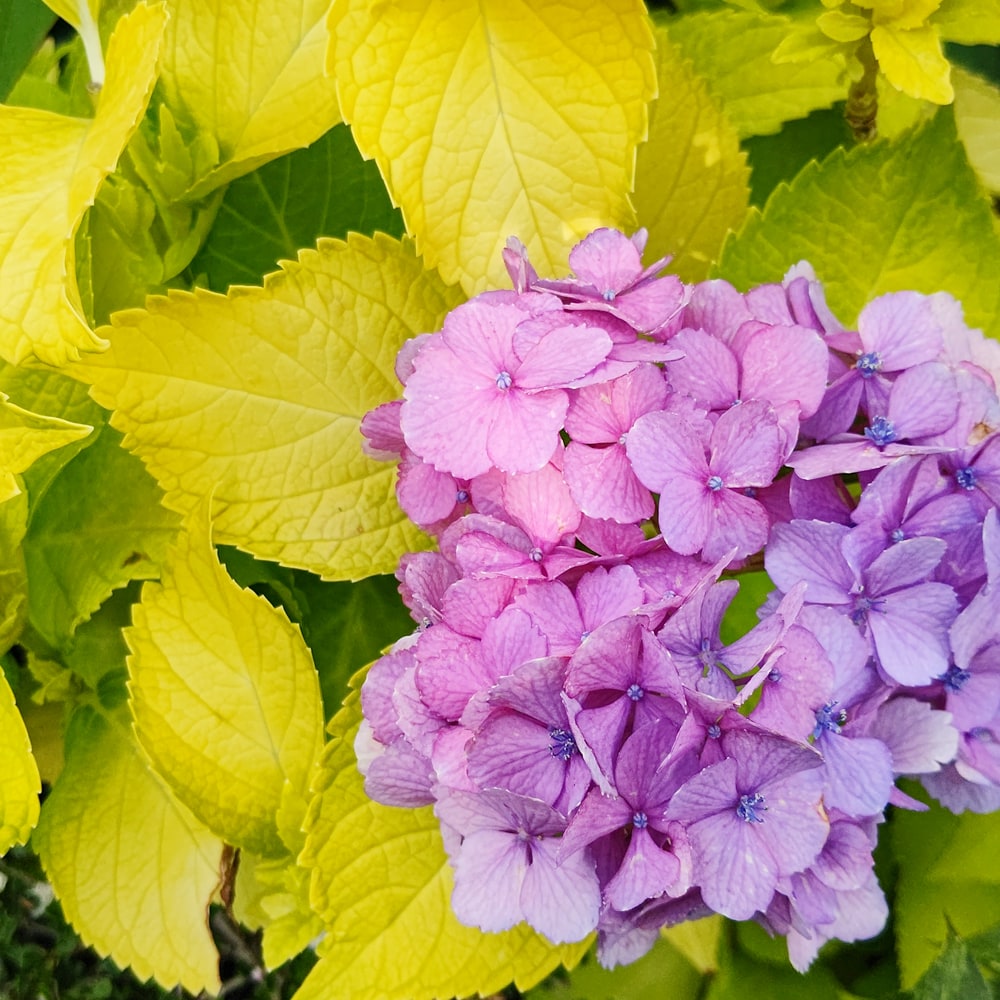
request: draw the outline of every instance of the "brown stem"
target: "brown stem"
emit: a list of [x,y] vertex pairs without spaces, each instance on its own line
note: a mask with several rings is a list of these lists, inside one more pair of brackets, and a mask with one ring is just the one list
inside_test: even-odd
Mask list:
[[877,121],[878,103],[877,84],[878,66],[869,36],[859,44],[856,55],[863,67],[863,76],[851,85],[845,110],[845,117],[856,142],[863,143],[872,141],[877,136]]

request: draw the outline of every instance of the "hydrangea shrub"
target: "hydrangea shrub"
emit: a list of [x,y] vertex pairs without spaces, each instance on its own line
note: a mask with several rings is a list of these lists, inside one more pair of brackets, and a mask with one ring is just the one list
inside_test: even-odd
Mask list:
[[80,938],[139,976],[197,993],[223,991],[208,908],[262,935],[258,976],[302,954],[315,963],[296,997],[434,998],[520,990],[535,997],[636,995],[669,981],[678,995],[892,995],[899,988],[986,990],[1000,917],[996,785],[996,337],[1000,335],[1000,244],[995,223],[997,78],[988,61],[1000,39],[1000,17],[990,4],[773,5],[493,0],[459,8],[442,0],[231,0],[222,6],[163,0],[11,0],[0,16],[0,851],[28,842]]

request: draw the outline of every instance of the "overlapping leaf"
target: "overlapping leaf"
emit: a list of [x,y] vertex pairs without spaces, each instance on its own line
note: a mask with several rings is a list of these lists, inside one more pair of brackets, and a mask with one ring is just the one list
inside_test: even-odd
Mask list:
[[372,6],[367,0],[346,0],[331,8],[329,70],[336,77],[342,109],[363,154],[376,159],[393,197],[427,261],[471,293],[506,282],[500,252],[509,234],[524,240],[540,273],[564,270],[567,252],[575,241],[597,225],[633,225],[627,194],[631,187],[635,146],[646,134],[646,102],[654,93],[651,35],[643,5],[633,0],[484,0],[476,4],[457,4],[443,0],[413,0]]
[[27,496],[23,493],[0,505],[0,652],[5,652],[18,639],[27,617],[27,574],[22,544],[27,525]]
[[94,443],[71,460],[42,494],[34,498],[24,551],[31,581],[29,600],[32,623],[40,633],[57,646],[63,646],[79,624],[87,619],[115,589],[134,579],[146,579],[157,576],[166,551],[179,526],[179,518],[160,504],[162,493],[140,462],[121,447],[121,437],[111,428],[103,428]]
[[684,56],[691,60],[697,73],[706,78],[714,94],[722,101],[723,109],[740,136],[761,135],[778,131],[784,122],[801,117],[846,97],[845,85],[840,81],[841,66],[832,58],[819,57],[804,63],[774,63],[770,57],[790,29],[792,21],[782,16],[730,9],[699,12],[666,21],[671,39],[679,45]]
[[423,267],[410,246],[381,236],[371,239],[352,235],[347,242],[325,241],[266,279],[263,288],[236,287],[226,296],[200,291],[147,300],[148,309],[120,313],[101,332],[112,348],[79,369],[100,404],[115,410],[111,423],[126,433],[125,445],[139,455],[165,491],[167,505],[186,513],[214,490],[215,539],[328,578],[349,579],[393,571],[401,553],[422,546],[422,534],[405,519],[394,500],[394,468],[363,455],[359,421],[369,409],[400,394],[393,367],[398,348],[411,336],[436,328],[461,295]]
[[749,170],[735,132],[702,82],[661,28],[657,30],[657,73],[660,98],[650,109],[649,140],[638,149],[634,201],[639,223],[650,231],[647,260],[673,253],[672,269],[687,281],[703,280],[711,262],[718,258],[727,231],[737,228],[745,216],[749,201]]
[[229,0],[207,3],[202,0],[170,0],[171,17],[166,34],[161,82],[167,104],[202,137],[211,137],[218,146],[219,166],[196,183],[190,195],[197,198],[287,151],[309,145],[340,120],[334,84],[323,73],[326,38],[324,19],[330,0]]
[[180,984],[193,993],[218,990],[217,956],[207,924],[207,907],[217,882],[221,845],[148,768],[122,720],[110,720],[86,706],[76,711],[67,734],[65,767],[45,803],[32,840],[66,914],[82,938],[123,967],[130,966],[142,980],[153,975],[163,985]]
[[31,412],[11,402],[6,393],[0,392],[0,504],[21,491],[15,477],[26,470],[42,455],[87,436],[93,431],[91,427]]
[[366,798],[352,746],[361,712],[356,693],[330,725],[335,740],[327,747],[307,824],[307,843],[301,861],[312,868],[312,906],[327,926],[327,935],[319,947],[320,960],[296,995],[296,1000],[323,1000],[331,996],[369,1000],[431,1000],[436,997],[494,993],[512,980],[525,990],[562,963],[571,967],[579,961],[589,942],[555,948],[523,924],[502,934],[486,934],[457,922],[450,905],[452,878],[436,820],[430,807],[418,810],[387,808]]
[[120,23],[108,45],[107,77],[93,121],[76,119],[28,108],[0,107],[0,211],[0,357],[17,364],[31,355],[56,366],[78,357],[81,351],[100,349],[102,342],[87,326],[74,276],[74,235],[103,178],[112,171],[121,152],[143,114],[155,79],[158,49],[166,15],[163,7],[141,4]]
[[1000,129],[996,126],[1000,118],[1000,88],[973,74],[954,68],[952,78],[955,89],[955,116],[958,133],[964,144],[970,161],[985,186],[992,192],[1000,192]]
[[984,197],[957,137],[949,110],[944,109],[928,125],[894,142],[834,151],[822,164],[809,164],[790,186],[778,186],[762,213],[753,208],[741,232],[726,243],[718,273],[743,289],[758,283],[778,280],[799,259],[810,259],[823,283],[831,306],[845,323],[852,324],[861,308],[876,295],[910,288],[924,293],[946,290],[962,301],[968,324],[1000,336],[1000,244]]
[[125,638],[131,651],[129,659],[130,693],[137,734],[159,774],[167,780],[180,799],[209,827],[230,844],[274,857],[287,852],[275,820],[285,798],[305,800],[309,777],[322,743],[323,715],[317,675],[299,629],[261,597],[236,585],[221,566],[210,541],[207,500],[180,534],[158,583],[146,583]]
[[0,857],[14,844],[24,843],[38,819],[41,784],[37,766],[32,755],[28,736],[14,700],[13,694],[1,668],[0,671],[0,759],[4,762],[0,770]]

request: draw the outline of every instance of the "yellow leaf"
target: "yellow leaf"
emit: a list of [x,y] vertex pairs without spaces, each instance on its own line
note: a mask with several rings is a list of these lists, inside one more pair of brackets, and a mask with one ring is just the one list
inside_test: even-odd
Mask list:
[[0,669],[0,759],[3,763],[0,767],[0,857],[13,845],[25,843],[38,818],[41,784],[38,769],[32,754],[28,736],[4,673]]
[[84,706],[73,715],[67,735],[65,766],[44,806],[32,842],[68,918],[83,939],[123,967],[130,966],[141,980],[153,976],[166,988],[178,983],[192,993],[218,990],[217,956],[208,927],[207,908],[217,883],[221,844],[181,805],[144,762],[125,725]]
[[27,573],[23,543],[27,527],[28,498],[26,493],[22,493],[0,506],[0,652],[5,652],[18,640],[28,616]]
[[646,103],[655,93],[651,32],[644,6],[636,0],[486,0],[462,5],[445,0],[407,0],[373,5],[367,0],[343,0],[331,7],[328,70],[336,77],[342,111],[363,154],[376,159],[389,188],[429,265],[439,267],[446,281],[459,281],[468,294],[507,283],[500,253],[509,234],[521,238],[541,274],[564,272],[569,248],[598,224],[632,229],[634,219],[626,196],[631,187],[635,146],[646,134]]
[[56,367],[79,357],[81,351],[97,351],[105,345],[90,329],[83,314],[75,277],[74,235],[89,205],[93,203],[102,180],[114,170],[119,156],[144,113],[156,75],[157,54],[166,16],[163,5],[152,7],[141,4],[119,23],[108,44],[106,78],[94,120],[75,119],[35,109],[0,106],[0,289],[0,356],[16,365],[32,355]]
[[237,876],[234,911],[238,920],[248,928],[263,928],[262,951],[266,967],[272,970],[297,954],[324,931],[322,923],[309,906],[309,871],[299,866],[291,856],[273,860],[242,852]]
[[705,279],[710,263],[717,258],[727,231],[740,227],[749,203],[749,171],[735,131],[704,84],[683,59],[662,28],[657,30],[657,69],[660,97],[651,107],[649,140],[638,149],[634,201],[640,224],[650,230],[646,258],[650,261],[668,253],[675,254],[671,268],[688,282]]
[[442,845],[439,826],[431,808],[404,809],[381,806],[366,797],[352,747],[360,717],[359,696],[354,692],[329,725],[335,739],[326,747],[307,821],[307,843],[299,862],[312,868],[312,905],[328,928],[318,950],[320,960],[296,995],[296,1000],[326,1000],[331,997],[362,1000],[415,1000],[494,993],[513,980],[524,991],[562,963],[573,968],[585,952],[591,940],[556,948],[524,924],[499,934],[487,934],[459,922],[451,910],[452,873]]
[[988,190],[995,193],[1000,192],[1000,129],[996,126],[1000,116],[1000,89],[978,76],[954,67],[953,80],[955,91],[955,117],[958,133],[964,144],[971,164]]
[[211,542],[207,499],[171,550],[159,583],[147,583],[132,614],[133,625],[126,629],[131,700],[137,735],[158,773],[200,820],[228,843],[270,856],[287,854],[275,820],[285,794],[306,799],[309,777],[323,742],[323,718],[318,679],[311,655],[297,627],[263,598],[237,585],[222,568]]
[[881,71],[892,85],[912,97],[925,99],[938,104],[952,103],[954,94],[950,81],[950,65],[943,54],[936,28],[928,27],[900,31],[888,26],[876,26],[871,32],[871,42]]
[[189,195],[195,199],[289,150],[307,146],[340,121],[334,82],[323,75],[326,35],[324,19],[331,0],[170,0],[171,17],[166,34],[161,82],[168,104],[197,130],[212,135],[218,143],[222,163],[194,187]]
[[707,974],[719,970],[719,947],[725,925],[722,916],[715,915],[679,924],[662,931],[662,935],[702,973]]
[[448,310],[457,304],[461,295],[423,267],[410,246],[379,235],[374,240],[352,234],[348,242],[325,240],[265,279],[264,288],[234,287],[226,297],[202,291],[147,299],[147,309],[118,313],[102,331],[112,348],[76,371],[92,385],[92,396],[114,412],[110,421],[126,434],[125,445],[141,457],[166,493],[165,505],[187,513],[214,489],[214,537],[265,558],[310,570],[327,578],[352,579],[393,571],[403,552],[426,546],[423,535],[401,514],[394,497],[394,467],[363,455],[359,420],[371,408],[401,394],[393,367],[397,351],[409,337],[438,328]]
[[11,402],[5,393],[0,392],[0,504],[18,494],[21,490],[14,477],[27,470],[40,456],[90,434],[94,428],[53,417],[36,414],[22,408]]
[[871,26],[871,22],[863,16],[852,14],[839,10],[832,10],[824,13],[817,18],[817,25],[826,36],[839,42],[851,42],[860,40],[869,34]]

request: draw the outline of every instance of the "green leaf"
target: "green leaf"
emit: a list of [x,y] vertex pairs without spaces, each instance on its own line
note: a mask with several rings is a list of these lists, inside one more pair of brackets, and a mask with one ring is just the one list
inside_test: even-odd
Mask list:
[[1000,815],[958,817],[935,805],[926,813],[896,811],[888,830],[899,871],[894,907],[896,939],[901,981],[904,988],[910,988],[930,965],[947,939],[950,927],[965,938],[986,930],[1000,921],[1000,897],[996,885],[997,857],[988,858],[984,874],[972,867],[961,866],[961,848],[970,844],[974,838],[973,829],[995,841]]
[[845,85],[839,81],[841,66],[833,58],[816,57],[804,63],[773,63],[771,55],[794,24],[790,19],[776,15],[761,15],[746,11],[714,10],[677,17],[666,22],[669,35],[722,102],[724,112],[741,137],[777,132],[784,122],[807,115],[814,110],[827,107],[846,96]]
[[45,803],[31,841],[71,923],[83,939],[123,967],[131,966],[141,980],[153,976],[166,987],[179,983],[192,993],[218,990],[217,956],[207,924],[207,907],[216,885],[222,844],[202,826],[147,767],[124,719],[107,717],[87,706],[76,711],[67,732],[65,766]]
[[27,525],[27,495],[23,493],[0,505],[0,653],[6,652],[18,639],[27,619],[27,575],[22,544]]
[[958,937],[951,935],[944,949],[913,989],[913,1000],[993,1000],[993,994],[972,957],[967,944]]
[[92,384],[93,397],[114,411],[111,423],[126,433],[126,446],[140,456],[165,491],[167,506],[188,513],[213,491],[217,505],[215,540],[331,578],[350,579],[391,572],[404,552],[427,545],[424,535],[403,516],[394,498],[395,467],[364,455],[359,425],[367,410],[400,395],[393,362],[400,347],[409,337],[436,328],[462,295],[423,267],[410,245],[379,235],[374,240],[351,234],[347,242],[321,241],[317,251],[304,251],[258,288],[235,287],[226,297],[202,290],[148,299],[147,309],[119,312],[101,332],[112,343],[109,351],[75,370]]
[[224,293],[231,284],[256,284],[283,259],[294,259],[299,248],[313,246],[319,237],[346,238],[349,231],[370,234],[379,231],[398,237],[403,235],[402,217],[391,203],[375,163],[362,160],[347,125],[338,125],[306,149],[288,154],[229,184],[209,236],[190,266],[191,274],[205,277],[209,288]]
[[304,813],[309,778],[323,741],[321,701],[314,665],[297,627],[260,597],[239,587],[223,570],[211,545],[207,499],[179,535],[164,567],[160,583],[147,583],[124,636],[129,647],[129,686],[137,735],[156,770],[201,820],[229,844],[272,857],[288,853],[276,819],[289,796],[301,801]]
[[996,0],[943,0],[940,7],[935,13],[932,20],[934,25],[938,28],[943,39],[966,45],[988,44],[993,45],[1000,43],[1000,2]]
[[790,266],[802,259],[810,260],[824,284],[830,305],[844,323],[853,324],[862,307],[875,296],[907,288],[923,292],[948,291],[963,303],[967,323],[993,336],[1000,335],[1000,245],[986,201],[956,135],[951,112],[945,109],[924,127],[892,143],[881,141],[847,151],[837,150],[820,164],[809,164],[790,185],[776,188],[762,213],[753,208],[744,226],[725,246],[717,273],[742,289],[781,278]]
[[638,149],[633,200],[640,224],[649,230],[647,260],[673,253],[672,270],[689,282],[706,277],[710,263],[718,258],[725,235],[741,223],[747,210],[749,172],[735,132],[704,85],[661,28],[656,31],[658,88],[662,97],[651,106],[648,141]]
[[636,147],[646,132],[646,104],[655,92],[651,33],[645,6],[635,0],[486,0],[458,5],[448,0],[412,0],[376,5],[364,0],[348,0],[331,7],[328,70],[335,77],[342,111],[364,156],[374,157],[422,255],[449,282],[459,282],[468,294],[507,284],[501,252],[508,237],[515,234],[527,245],[533,263],[544,278],[565,269],[568,250],[598,225],[633,226],[628,194],[632,185]]
[[13,86],[30,62],[55,20],[53,13],[41,0],[7,0],[0,8],[0,102],[6,101]]
[[299,862],[312,868],[312,905],[328,929],[318,949],[320,959],[294,1000],[325,1000],[330,997],[364,997],[368,1000],[419,1000],[495,992],[513,980],[522,991],[536,984],[559,964],[576,965],[590,941],[555,948],[523,924],[502,934],[486,934],[457,922],[450,905],[452,874],[441,841],[439,826],[431,808],[401,809],[379,805],[366,797],[352,746],[360,718],[359,697],[354,693],[329,726],[334,740],[327,745],[306,824],[307,843]]
[[58,44],[50,37],[45,39],[5,100],[11,105],[51,111],[62,115],[83,118],[93,118],[95,113],[94,95],[89,91],[90,73],[82,40],[77,34]]
[[849,146],[852,142],[849,129],[844,118],[842,104],[833,108],[814,111],[804,118],[786,122],[777,134],[762,136],[750,136],[741,143],[747,153],[750,169],[751,203],[762,209],[772,192],[781,182],[790,183],[811,159],[822,160],[838,146]]
[[180,519],[161,505],[162,492],[137,459],[121,447],[121,435],[108,426],[99,432],[96,442],[73,458],[41,494],[34,495],[24,550],[29,578],[29,605],[32,624],[55,647],[64,646],[76,627],[97,609],[114,590],[131,580],[155,577]]
[[803,996],[815,1000],[843,1000],[839,984],[828,968],[821,964],[814,964],[806,974],[800,974],[787,965],[783,968],[769,962],[759,961],[736,950],[722,962],[716,975],[711,980],[704,1000],[745,1000],[749,997],[760,997],[769,1000],[802,1000]]

